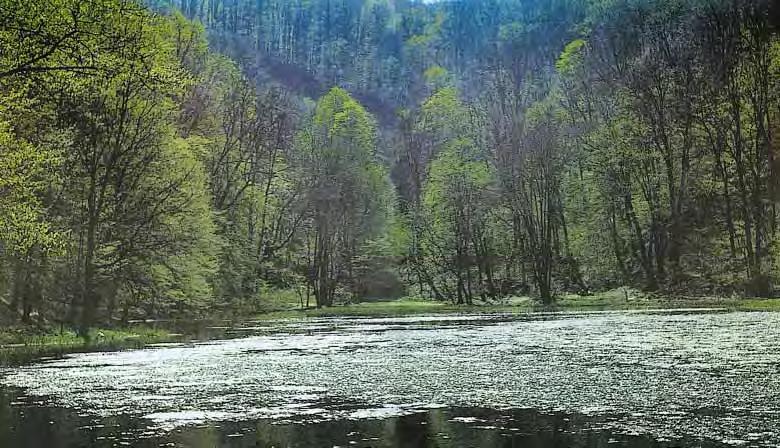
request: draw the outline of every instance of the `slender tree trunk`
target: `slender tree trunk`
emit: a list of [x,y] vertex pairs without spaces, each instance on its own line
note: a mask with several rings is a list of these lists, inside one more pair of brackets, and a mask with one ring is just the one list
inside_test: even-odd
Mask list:
[[95,269],[94,258],[96,247],[96,234],[97,228],[96,215],[90,212],[90,219],[87,228],[87,238],[84,256],[83,270],[84,269],[82,300],[82,311],[79,332],[80,336],[84,337],[88,337],[90,327],[94,326],[97,311],[98,301],[95,289]]

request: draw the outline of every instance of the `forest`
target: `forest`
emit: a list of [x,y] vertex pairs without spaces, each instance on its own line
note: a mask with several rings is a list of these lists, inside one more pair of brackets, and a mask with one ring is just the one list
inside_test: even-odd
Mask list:
[[295,294],[303,307],[407,296],[466,305],[528,295],[549,306],[565,291],[585,295],[625,285],[657,294],[772,297],[780,280],[780,6],[772,0],[199,0],[0,0],[0,324],[68,324],[85,332],[92,327],[160,317],[197,317],[255,306],[274,294]]

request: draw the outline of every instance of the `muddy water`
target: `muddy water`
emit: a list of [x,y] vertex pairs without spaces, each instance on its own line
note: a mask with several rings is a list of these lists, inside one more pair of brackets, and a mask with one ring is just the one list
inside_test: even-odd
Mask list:
[[516,319],[504,316],[424,317],[389,319],[325,319],[257,324],[231,329],[234,339],[156,347],[128,352],[80,354],[54,360],[46,360],[0,373],[0,446],[76,447],[81,446],[181,446],[208,447],[301,446],[478,447],[501,446],[559,447],[778,446],[780,437],[780,313],[657,313],[539,314]]

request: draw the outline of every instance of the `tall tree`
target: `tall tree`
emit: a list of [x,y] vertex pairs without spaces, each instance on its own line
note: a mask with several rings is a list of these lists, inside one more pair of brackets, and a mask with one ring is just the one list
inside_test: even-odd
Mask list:
[[318,306],[329,306],[333,304],[337,286],[349,285],[354,278],[353,261],[365,243],[376,237],[383,228],[387,218],[388,202],[393,197],[389,192],[390,186],[385,168],[378,160],[376,152],[376,127],[373,117],[343,89],[335,88],[318,101],[309,126],[299,136],[299,145],[302,152],[300,169],[307,185],[306,199],[310,212],[312,239],[311,262],[309,278]]

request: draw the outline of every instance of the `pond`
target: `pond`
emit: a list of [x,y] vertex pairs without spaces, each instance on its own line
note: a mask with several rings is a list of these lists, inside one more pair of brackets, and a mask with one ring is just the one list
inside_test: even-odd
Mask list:
[[541,314],[518,317],[498,315],[397,318],[334,318],[247,324],[227,331],[231,339],[157,346],[135,351],[79,354],[45,360],[0,372],[0,446],[45,447],[117,446],[268,447],[356,446],[373,447],[665,447],[778,446],[780,434],[780,313],[666,312],[611,312],[607,313]]

